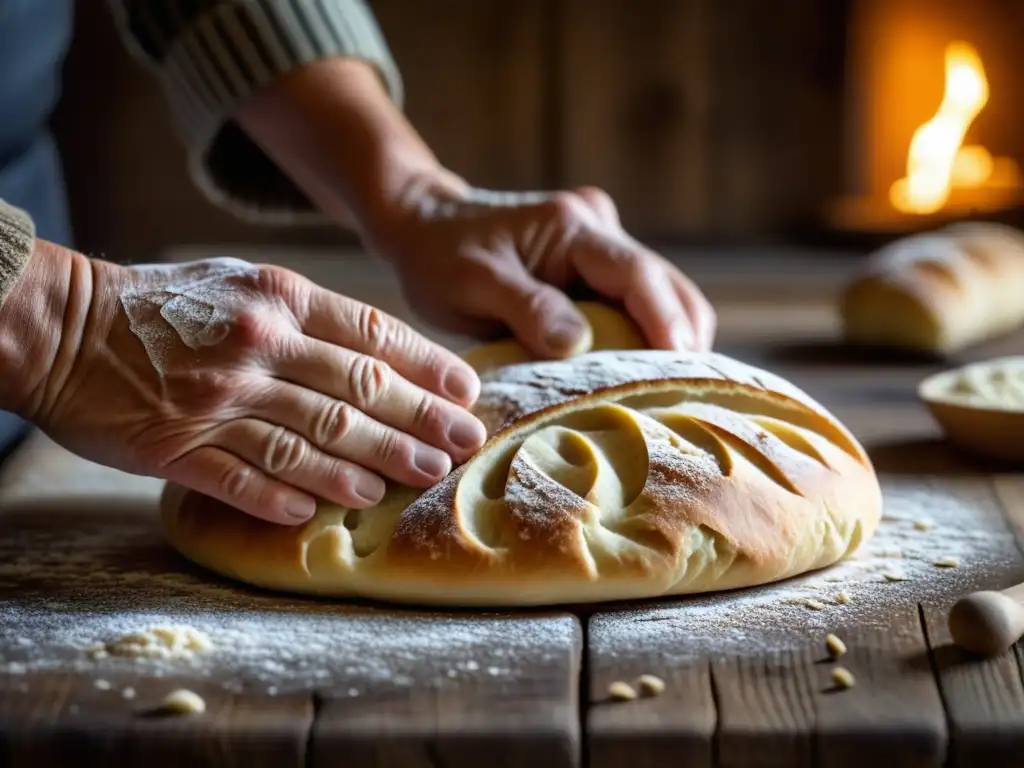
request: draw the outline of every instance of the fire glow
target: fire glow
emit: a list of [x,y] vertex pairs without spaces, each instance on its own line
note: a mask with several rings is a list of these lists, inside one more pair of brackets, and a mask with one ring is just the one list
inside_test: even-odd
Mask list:
[[1021,187],[1021,171],[1011,158],[994,158],[984,146],[963,144],[968,130],[989,99],[989,86],[980,57],[973,47],[963,42],[954,42],[947,46],[945,53],[945,87],[943,99],[935,115],[915,131],[908,150],[906,176],[893,183],[889,195],[891,204],[901,212],[921,215],[934,213],[946,206],[954,189],[975,190],[988,188],[1017,189]]

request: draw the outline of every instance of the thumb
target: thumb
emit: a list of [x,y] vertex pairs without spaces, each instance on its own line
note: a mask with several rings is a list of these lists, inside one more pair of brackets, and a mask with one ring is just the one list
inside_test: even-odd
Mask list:
[[537,280],[517,263],[503,279],[492,283],[493,296],[487,297],[492,313],[510,328],[515,337],[533,354],[543,359],[569,357],[588,352],[593,342],[592,331],[586,319],[567,296],[555,287]]

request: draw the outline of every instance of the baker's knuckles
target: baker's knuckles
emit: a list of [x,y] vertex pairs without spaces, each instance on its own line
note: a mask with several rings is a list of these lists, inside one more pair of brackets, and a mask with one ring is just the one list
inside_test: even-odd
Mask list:
[[389,396],[392,389],[395,374],[391,366],[378,358],[367,355],[358,355],[351,362],[349,369],[349,392],[352,404],[363,411],[369,411],[374,409]]
[[295,472],[311,461],[311,446],[305,439],[283,427],[279,426],[272,429],[267,435],[263,449],[263,467],[272,475],[278,476]]

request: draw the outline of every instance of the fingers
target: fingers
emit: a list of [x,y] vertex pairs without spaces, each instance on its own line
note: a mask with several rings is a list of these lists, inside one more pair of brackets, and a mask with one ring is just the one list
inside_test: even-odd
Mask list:
[[695,349],[699,351],[708,351],[712,349],[717,328],[717,319],[715,311],[711,304],[697,286],[687,277],[672,266],[667,264],[666,269],[669,278],[673,283],[675,291],[689,318],[694,331],[695,343]]
[[684,350],[695,349],[698,342],[693,318],[681,302],[676,286],[667,273],[667,264],[627,236],[613,236],[608,233],[587,229],[581,231],[569,246],[569,257],[582,278],[596,290],[606,296],[623,302],[627,311],[640,327],[650,345],[655,349]]
[[586,320],[573,303],[562,291],[530,275],[517,259],[506,259],[495,266],[502,271],[481,287],[481,301],[492,315],[507,325],[516,338],[535,355],[541,358],[562,358],[585,352],[592,343],[591,330]]
[[576,194],[582,198],[594,212],[602,224],[613,229],[622,228],[617,209],[611,197],[604,191],[595,187],[583,187],[576,190]]
[[[626,310],[640,327],[650,345],[656,349],[705,350],[710,348],[714,335],[714,311],[697,287],[664,259],[645,248],[623,231],[614,202],[607,194],[597,188],[583,187],[571,195],[560,193],[531,211],[533,230],[543,232],[554,227],[557,231],[542,238],[524,238],[522,262],[535,266],[538,274],[545,282],[560,285],[567,284],[569,276],[578,275],[594,290],[608,298],[623,302]],[[531,314],[524,312],[520,303],[510,305],[522,318],[518,326],[510,323],[520,339],[527,343],[540,336],[556,322],[556,315],[542,316],[546,309],[562,312],[566,298],[543,296],[526,276],[509,281],[514,289],[534,297],[535,311]],[[544,243],[545,254],[531,253],[530,244]]]
[[316,501],[313,496],[271,477],[232,453],[210,445],[204,445],[185,454],[167,466],[165,471],[167,479],[214,498],[257,518],[284,525],[296,525],[307,521],[315,513]]
[[365,468],[381,476],[412,487],[428,487],[440,481],[451,471],[452,461],[448,454],[402,431],[376,421],[354,406],[299,386],[280,383],[266,393],[262,401],[251,406],[253,416],[275,425],[279,425],[301,436],[322,452]]
[[310,336],[333,345],[347,348],[384,361],[407,380],[464,407],[471,406],[479,394],[480,383],[475,371],[456,354],[429,340],[401,321],[373,307],[338,295],[310,283],[308,309],[302,323],[303,331]]
[[213,433],[208,444],[233,454],[271,478],[286,484],[295,490],[353,509],[369,508],[379,503],[385,492],[385,482],[371,471],[350,462],[325,454],[305,438],[290,429],[257,419],[246,418],[227,422]]
[[[376,358],[308,337],[296,336],[288,350],[272,364],[275,376],[344,404],[368,417],[353,432],[372,428],[392,443],[407,442],[400,434],[411,437],[420,469],[447,467],[442,473],[447,474],[452,459],[460,463],[471,457],[486,441],[486,430],[482,423],[467,410],[407,380],[385,362]],[[439,479],[430,470],[434,482]]]

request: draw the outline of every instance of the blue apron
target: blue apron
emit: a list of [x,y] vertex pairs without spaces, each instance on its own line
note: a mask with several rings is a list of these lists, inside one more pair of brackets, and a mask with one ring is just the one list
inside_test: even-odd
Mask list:
[[[34,220],[38,237],[70,246],[72,237],[59,155],[49,128],[49,120],[60,94],[61,72],[73,26],[73,0],[0,0],[0,198],[29,212]],[[26,431],[26,425],[11,414],[0,412],[0,461]]]

